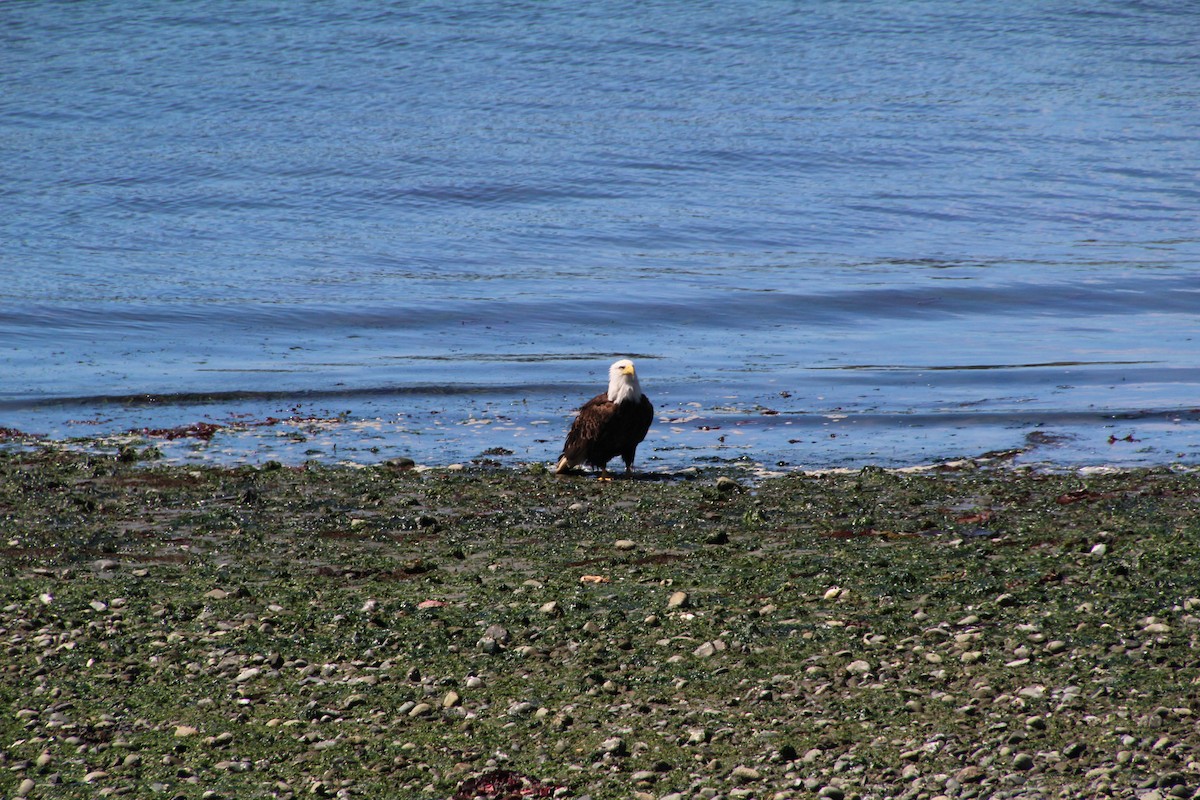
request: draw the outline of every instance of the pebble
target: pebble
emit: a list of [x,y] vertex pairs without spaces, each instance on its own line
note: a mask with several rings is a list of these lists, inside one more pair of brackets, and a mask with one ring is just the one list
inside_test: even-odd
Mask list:
[[689,606],[689,595],[683,591],[675,591],[668,599],[667,606],[670,609],[685,608]]
[[234,679],[235,683],[245,683],[256,677],[261,673],[261,669],[253,667],[242,670]]
[[443,708],[448,708],[446,709],[457,707],[461,702],[461,697],[456,691],[450,690],[444,697],[442,703]]
[[408,713],[408,717],[420,717],[429,715],[433,710],[431,705],[427,703],[417,703]]
[[628,749],[624,740],[620,737],[612,737],[603,741],[600,747],[600,753],[618,757],[622,757],[628,754]]
[[1015,756],[1013,763],[1013,768],[1020,770],[1030,770],[1034,765],[1034,761],[1033,757],[1025,753],[1020,753]]
[[845,672],[856,675],[862,675],[871,671],[871,666],[869,662],[860,659],[852,662],[845,667]]
[[825,798],[828,800],[843,800],[845,796],[843,790],[837,786],[827,785],[819,790],[818,797]]
[[499,624],[494,624],[487,627],[484,632],[484,636],[493,639],[502,644],[506,644],[510,639],[510,635],[508,630]]
[[637,545],[633,540],[625,539],[621,539],[614,542],[615,549],[622,551],[628,551],[636,549]]
[[721,652],[727,649],[726,643],[721,640],[711,640],[703,643],[692,652],[697,657],[705,658],[710,657],[718,652]]
[[35,782],[33,780],[26,778],[19,785],[17,791],[17,795],[24,797],[30,795],[36,786]]
[[716,487],[719,492],[725,493],[737,491],[742,488],[738,482],[726,476],[720,476],[716,482]]
[[731,780],[740,783],[748,783],[759,780],[762,777],[758,770],[748,767],[740,765],[733,769],[729,776]]
[[535,704],[525,701],[521,701],[511,704],[507,711],[509,716],[520,717],[528,716],[536,712],[537,708]]
[[178,725],[174,730],[174,736],[177,738],[184,738],[194,735],[199,732],[197,729],[191,726],[183,725]]
[[539,612],[544,615],[554,617],[561,616],[562,612],[561,607],[557,601],[551,601],[544,604],[540,607]]

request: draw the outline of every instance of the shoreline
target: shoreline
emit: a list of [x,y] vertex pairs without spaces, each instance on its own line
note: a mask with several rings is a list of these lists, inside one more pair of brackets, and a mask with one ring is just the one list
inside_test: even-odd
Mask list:
[[152,787],[171,796],[490,797],[542,796],[690,800],[694,798],[1191,797],[1200,787],[1195,720],[1200,711],[1200,576],[1187,568],[1200,538],[1200,473],[1166,467],[1082,475],[987,467],[910,472],[877,469],[761,478],[707,469],[685,479],[600,481],[528,468],[413,469],[403,462],[356,468],[326,465],[169,466],[104,454],[43,450],[0,453],[3,535],[0,627],[10,679],[5,685],[6,796],[88,797]]

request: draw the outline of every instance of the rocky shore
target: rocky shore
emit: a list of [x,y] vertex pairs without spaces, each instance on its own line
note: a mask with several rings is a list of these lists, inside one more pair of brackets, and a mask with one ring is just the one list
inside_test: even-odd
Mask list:
[[537,467],[420,470],[403,461],[363,468],[320,466],[171,467],[124,457],[46,449],[0,453],[0,698],[0,795],[11,798],[489,797],[694,798],[1142,798],[1200,798],[1200,473],[1170,469],[1054,474],[962,464],[953,470],[781,476],[750,482],[732,473],[697,471],[604,483],[587,476],[556,477]]

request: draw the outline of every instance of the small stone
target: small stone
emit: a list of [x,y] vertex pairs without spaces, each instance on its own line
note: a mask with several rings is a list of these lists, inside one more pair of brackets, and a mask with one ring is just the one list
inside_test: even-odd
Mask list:
[[433,710],[431,705],[427,703],[417,703],[408,713],[408,717],[417,717],[428,716]]
[[960,659],[963,664],[974,664],[980,662],[983,657],[983,651],[968,651],[961,654]]
[[32,793],[36,786],[35,782],[33,780],[26,778],[19,785],[17,789],[17,796],[26,797]]
[[526,701],[521,701],[513,704],[508,708],[507,712],[509,716],[518,717],[526,717],[531,715],[537,711],[537,705]]
[[88,773],[84,776],[83,781],[90,784],[108,776],[108,772],[101,770],[96,770]]
[[1044,647],[1050,654],[1057,654],[1067,649],[1067,644],[1060,640],[1052,640]]
[[831,785],[827,785],[819,790],[818,797],[828,800],[843,800],[845,795],[842,789],[836,786]]
[[198,730],[194,727],[186,725],[178,725],[174,730],[174,736],[177,738],[184,738],[192,736],[198,733]]
[[708,533],[703,540],[705,545],[723,545],[729,543],[729,537],[727,532],[723,530],[719,530]]
[[508,630],[499,624],[488,625],[484,632],[484,635],[493,639],[502,644],[507,644],[511,638]]
[[741,486],[737,481],[725,476],[720,476],[716,482],[716,487],[719,492],[724,493],[729,493],[741,490]]
[[972,765],[964,768],[957,773],[956,778],[961,784],[974,783],[982,781],[986,775],[985,771],[978,766]]
[[120,568],[120,562],[109,559],[103,559],[93,562],[93,566],[94,571],[103,572],[113,571]]
[[53,761],[53,756],[47,751],[43,751],[37,758],[35,762],[36,766],[43,769],[49,766]]
[[667,604],[668,609],[686,608],[689,604],[689,595],[683,591],[675,591],[669,598]]
[[456,691],[450,690],[444,697],[442,703],[442,707],[447,709],[457,707],[461,702],[461,697]]
[[871,666],[869,662],[860,659],[852,662],[845,667],[845,672],[855,675],[863,675],[871,671]]
[[625,741],[620,737],[612,737],[603,741],[600,747],[600,753],[617,757],[622,757],[628,755],[628,750]]
[[622,551],[628,551],[636,549],[637,545],[633,540],[625,539],[621,539],[614,542],[615,549]]
[[544,615],[553,617],[557,617],[563,614],[561,607],[557,601],[551,601],[544,604],[540,607],[539,612]]
[[236,683],[245,683],[255,678],[261,673],[261,669],[253,667],[242,670],[233,681]]
[[1085,752],[1086,748],[1084,744],[1077,742],[1069,744],[1063,748],[1062,753],[1063,756],[1069,759],[1074,759],[1079,757]]
[[1013,768],[1020,770],[1027,770],[1032,769],[1034,765],[1034,761],[1033,757],[1025,753],[1018,753],[1013,760]]
[[346,697],[341,704],[342,710],[348,710],[367,703],[367,699],[366,695],[359,693],[355,693]]
[[219,588],[215,588],[203,594],[205,598],[215,600],[222,600],[226,599],[230,596],[229,592]]
[[1090,551],[1091,556],[1099,558],[1105,556],[1107,552],[1107,544],[1101,543],[1093,546]]
[[739,783],[748,783],[756,781],[762,777],[759,771],[747,766],[739,765],[732,770],[729,776],[732,781]]
[[658,777],[656,773],[650,770],[640,770],[635,772],[630,776],[633,782],[643,784],[652,783],[656,781]]

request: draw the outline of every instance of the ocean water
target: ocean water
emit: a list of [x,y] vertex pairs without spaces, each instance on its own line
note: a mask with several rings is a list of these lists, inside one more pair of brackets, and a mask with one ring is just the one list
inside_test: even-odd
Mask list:
[[919,464],[1007,449],[1018,464],[1200,464],[1200,9],[1187,2],[1006,3],[926,2],[564,3],[9,2],[0,6],[0,197],[0,424],[10,445],[55,440],[216,423],[215,436],[155,437],[167,459],[373,462],[404,455],[423,463],[553,461],[575,407],[601,389],[609,362],[632,356],[659,416],[638,458],[648,471],[729,462],[784,468]]

